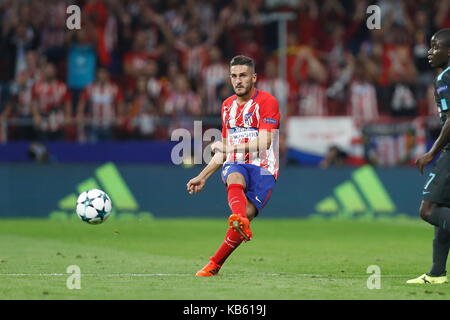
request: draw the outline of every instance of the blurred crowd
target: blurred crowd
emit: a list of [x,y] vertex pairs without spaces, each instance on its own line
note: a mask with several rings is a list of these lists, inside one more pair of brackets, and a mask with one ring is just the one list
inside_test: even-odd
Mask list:
[[[282,109],[286,116],[315,116],[350,115],[360,125],[386,119],[436,115],[432,83],[436,73],[428,65],[427,53],[430,38],[436,30],[450,27],[450,0],[176,0],[0,0],[0,123],[9,125],[4,129],[9,140],[26,139],[60,139],[86,141],[117,139],[167,139],[174,128],[191,128],[194,119],[211,119],[211,126],[220,126],[220,110],[223,99],[233,94],[228,77],[230,59],[238,53],[254,57],[258,76],[257,87],[270,92],[283,102]],[[296,17],[287,24],[286,80],[279,75],[277,22],[270,18],[272,12],[292,12]],[[81,30],[69,30],[66,26],[66,8],[73,3],[81,7]],[[368,5],[377,4],[381,10],[381,29],[369,30],[366,25]]]

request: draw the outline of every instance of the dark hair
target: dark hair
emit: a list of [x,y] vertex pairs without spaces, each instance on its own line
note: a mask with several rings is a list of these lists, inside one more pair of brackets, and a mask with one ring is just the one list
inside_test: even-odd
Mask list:
[[450,28],[445,28],[447,29],[442,29],[438,31],[435,33],[435,37],[440,39],[445,47],[450,48]]
[[253,59],[249,57],[243,55],[239,55],[234,57],[233,57],[230,63],[230,66],[241,65],[245,65],[252,69],[254,72],[255,68],[255,63]]

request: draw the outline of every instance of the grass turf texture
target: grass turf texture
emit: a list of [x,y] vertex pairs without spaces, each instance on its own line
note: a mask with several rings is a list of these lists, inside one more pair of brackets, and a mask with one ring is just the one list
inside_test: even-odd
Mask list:
[[[0,220],[0,299],[7,299],[380,299],[450,299],[450,285],[406,285],[405,281],[429,270],[431,259],[432,227],[418,220],[354,221],[282,219],[273,220],[258,218],[252,225],[254,240],[244,244],[229,258],[218,277],[204,278],[193,277],[194,273],[204,265],[222,242],[226,228],[226,220],[186,219],[127,221],[112,219],[101,225],[89,225],[78,220],[54,221],[45,219],[29,220]],[[79,265],[82,274],[80,290],[68,290],[65,284],[69,275],[65,272],[69,265]],[[368,265],[378,265],[381,269],[381,290],[369,290],[366,284],[369,276],[366,272]]]

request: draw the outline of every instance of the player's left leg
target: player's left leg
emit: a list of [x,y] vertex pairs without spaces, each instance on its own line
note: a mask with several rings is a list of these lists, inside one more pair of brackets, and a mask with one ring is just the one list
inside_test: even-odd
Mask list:
[[228,175],[226,179],[228,196],[228,202],[232,213],[229,217],[228,222],[231,228],[238,232],[242,237],[244,241],[249,241],[252,237],[252,233],[250,229],[250,221],[247,216],[247,209],[249,202],[245,194],[245,190],[247,185],[248,176],[246,172],[233,172]]
[[[222,244],[216,252],[211,258],[209,262],[200,270],[195,275],[204,277],[217,275],[220,269],[227,259],[238,246],[243,242],[243,238],[239,232],[230,227],[226,233],[225,238]],[[256,216],[257,211],[254,205],[248,200],[246,206],[246,211],[248,219],[251,220]]]
[[450,242],[450,232],[439,227],[435,227],[435,236],[433,240],[433,262],[431,270],[428,273],[429,276],[436,277],[441,277],[446,276],[446,265],[449,252]]
[[265,206],[271,195],[275,182],[274,176],[267,174],[261,174],[261,168],[252,165],[240,164],[230,164],[225,166],[222,171],[222,180],[227,185],[228,201],[232,214],[229,218],[229,224],[238,221],[239,225],[228,229],[223,243],[205,267],[196,273],[197,276],[212,276],[217,274],[225,261],[231,254],[245,239],[240,230],[250,239],[253,237],[250,229],[250,221],[254,219]]
[[[231,254],[244,240],[240,233],[233,228],[229,228],[226,233],[224,241],[222,245],[210,259],[220,265],[221,267],[226,260]],[[256,214],[256,209],[254,205],[249,201],[247,201],[246,210],[247,214],[253,219]]]
[[[450,244],[450,232],[442,227],[435,226],[435,236],[433,240],[433,264],[430,271],[416,278],[406,281],[410,284],[427,284],[425,283],[438,284],[447,283],[448,281],[446,274],[446,266]],[[445,208],[435,203],[427,201],[422,201],[420,209],[420,215],[427,223],[434,211],[441,208]]]

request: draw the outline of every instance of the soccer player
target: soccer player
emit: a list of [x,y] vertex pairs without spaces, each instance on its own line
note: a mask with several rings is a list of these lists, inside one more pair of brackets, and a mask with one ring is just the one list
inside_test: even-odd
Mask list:
[[446,265],[450,244],[450,108],[450,29],[441,29],[432,36],[431,41],[431,47],[428,53],[429,62],[431,67],[443,70],[437,77],[435,81],[435,98],[440,114],[442,126],[441,131],[439,136],[429,151],[418,158],[416,164],[422,175],[424,167],[433,160],[440,151],[442,151],[441,155],[432,170],[425,184],[423,192],[423,199],[420,208],[420,215],[423,220],[435,226],[435,236],[433,242],[433,263],[430,271],[414,279],[408,280],[407,283],[418,284],[432,283],[433,284],[439,284],[448,282],[446,274]]
[[259,90],[255,86],[257,78],[254,61],[250,58],[245,56],[235,56],[230,63],[230,78],[235,94],[225,100],[222,105],[222,141],[217,141],[211,145],[214,155],[210,162],[198,175],[187,183],[187,189],[190,194],[194,194],[202,190],[208,178],[218,169],[222,166],[222,180],[226,186],[231,214],[228,219],[229,228],[227,232],[223,243],[209,261],[196,275],[204,277],[217,275],[224,262],[241,243],[252,239],[252,232],[250,228],[250,222],[263,209],[270,197],[276,180],[278,176],[278,164],[276,148],[280,118],[277,100],[269,93]]

